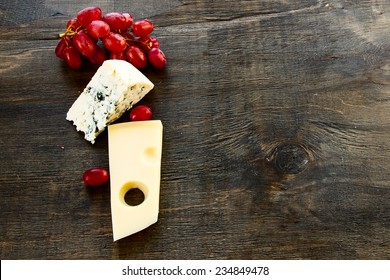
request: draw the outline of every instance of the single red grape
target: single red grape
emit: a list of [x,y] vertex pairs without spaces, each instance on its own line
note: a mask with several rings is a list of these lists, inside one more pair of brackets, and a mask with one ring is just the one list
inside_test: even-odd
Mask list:
[[103,168],[93,168],[86,170],[83,174],[83,182],[89,186],[98,186],[102,185],[108,181],[109,179],[109,174],[107,170]]
[[152,48],[159,48],[160,46],[160,45],[159,41],[155,38],[151,36],[150,35],[150,40],[152,44]]
[[65,59],[63,52],[65,48],[66,47],[72,45],[71,39],[67,36],[63,36],[59,41],[55,49],[55,53],[57,57],[61,59]]
[[110,31],[110,26],[105,22],[101,20],[93,20],[87,27],[87,31],[90,36],[94,38],[102,38],[108,35]]
[[135,107],[130,111],[130,120],[133,121],[143,121],[152,119],[152,111],[149,106],[144,105],[140,105]]
[[134,46],[131,46],[126,49],[125,53],[127,61],[129,62],[135,67],[139,69],[144,68],[147,64],[147,58],[144,52],[138,47]]
[[141,20],[134,22],[132,27],[133,33],[135,36],[140,37],[149,35],[153,31],[154,27],[151,21],[144,19],[145,20]]
[[82,62],[80,54],[77,49],[73,46],[68,46],[64,48],[63,52],[64,58],[67,64],[70,68],[77,69],[81,67],[81,64]]
[[148,59],[151,65],[154,67],[158,69],[161,69],[165,67],[167,62],[166,58],[163,52],[158,48],[154,48],[148,52]]
[[61,38],[57,44],[55,50],[55,54],[58,58],[63,59],[65,58],[63,52],[63,51],[66,46],[66,45],[65,41]]
[[83,30],[79,30],[73,37],[72,41],[74,45],[81,54],[88,57],[92,56],[95,51],[96,46],[93,40],[89,37],[87,33],[86,34]]
[[124,30],[128,29],[132,26],[133,22],[133,17],[128,13],[123,13],[123,15],[126,19],[126,24]]
[[102,39],[103,44],[109,51],[118,53],[120,52],[122,52],[127,48],[126,41],[123,36],[117,33],[111,32],[108,35]]
[[120,30],[126,30],[127,23],[127,19],[126,18],[123,14],[115,12],[111,12],[113,13],[109,13],[103,16],[103,20],[110,26],[111,31]]
[[77,13],[77,20],[81,25],[85,27],[94,20],[98,20],[102,18],[102,12],[100,8],[98,7],[88,7],[82,10]]

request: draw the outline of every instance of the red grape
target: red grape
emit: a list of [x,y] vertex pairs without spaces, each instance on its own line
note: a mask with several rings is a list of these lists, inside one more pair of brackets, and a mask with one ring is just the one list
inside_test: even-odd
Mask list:
[[133,33],[135,36],[140,37],[149,35],[153,31],[154,27],[151,21],[144,19],[145,20],[141,20],[134,22],[132,27]]
[[126,30],[127,22],[127,21],[126,17],[122,14],[114,12],[113,13],[109,13],[103,16],[103,20],[110,26],[111,30],[111,31],[118,30]]
[[107,58],[106,52],[101,48],[100,47],[96,47],[95,51],[93,55],[89,57],[90,61],[95,64],[99,65],[103,64],[103,63]]
[[94,38],[102,38],[108,35],[110,31],[110,26],[105,22],[101,20],[93,20],[87,27],[87,31],[90,36]]
[[119,52],[123,52],[126,48],[127,47],[125,38],[118,33],[110,32],[107,36],[102,39],[103,44],[109,51],[119,53]]
[[111,58],[109,59],[125,60],[126,60],[126,56],[125,56],[124,52],[114,53],[116,52],[111,52],[109,57]]
[[148,52],[148,59],[151,65],[156,68],[159,69],[165,68],[167,60],[163,52],[158,48],[154,48]]
[[92,39],[82,30],[79,30],[73,37],[73,43],[79,52],[85,56],[89,57],[93,55],[95,51],[96,46]]
[[66,45],[65,41],[61,38],[57,44],[55,50],[55,54],[58,58],[63,59],[65,58],[63,54],[63,51],[66,46]]
[[127,48],[125,53],[127,61],[129,62],[135,67],[139,69],[144,68],[147,64],[147,59],[145,54],[139,47],[133,46],[131,46]]
[[65,60],[67,64],[70,68],[77,69],[81,67],[81,63],[82,63],[80,54],[74,46],[68,46],[64,48],[63,53]]
[[83,174],[83,181],[89,186],[98,186],[102,185],[108,181],[109,179],[109,174],[107,170],[103,168],[93,168],[86,170]]
[[81,25],[85,27],[94,20],[98,20],[102,18],[102,12],[100,8],[98,7],[88,7],[82,10],[77,13],[77,20]]
[[133,121],[143,121],[152,119],[152,111],[149,106],[144,105],[140,105],[135,107],[130,111],[130,120]]
[[133,22],[133,17],[128,13],[123,13],[123,15],[126,19],[126,24],[124,29],[128,29],[132,26]]
[[55,53],[57,57],[61,59],[65,59],[63,52],[65,48],[66,47],[72,45],[71,39],[67,36],[63,36],[59,41],[55,49]]
[[151,36],[150,37],[150,41],[152,45],[152,48],[159,48],[160,46],[160,45],[159,41],[155,38]]

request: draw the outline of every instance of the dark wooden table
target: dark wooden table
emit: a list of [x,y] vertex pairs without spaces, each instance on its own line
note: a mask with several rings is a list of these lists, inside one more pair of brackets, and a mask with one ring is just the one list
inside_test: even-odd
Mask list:
[[149,18],[156,26],[154,33],[168,59],[168,67],[160,72],[147,67],[143,72],[155,85],[155,89],[140,102],[153,108],[155,119],[163,120],[164,132],[159,221],[145,230],[114,243],[111,228],[109,185],[91,189],[84,186],[81,176],[84,170],[97,166],[108,167],[107,133],[102,134],[95,145],[89,144],[65,118],[68,109],[98,68],[87,63],[80,70],[71,70],[54,55],[54,49],[67,21],[86,5],[75,1],[19,1],[3,0],[0,4],[0,199],[0,259],[388,259],[390,255],[390,2],[386,0],[346,1],[280,1],[209,1],[203,0],[89,1],[106,12],[130,12],[136,19]]

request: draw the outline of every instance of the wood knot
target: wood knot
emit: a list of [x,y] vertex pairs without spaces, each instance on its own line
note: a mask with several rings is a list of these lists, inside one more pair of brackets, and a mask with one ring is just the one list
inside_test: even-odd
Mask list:
[[296,174],[300,173],[306,169],[310,162],[310,156],[306,149],[302,145],[298,144],[289,143],[287,144],[283,144],[276,147],[269,158],[266,159],[271,162],[272,162],[273,166],[280,172],[286,174]]

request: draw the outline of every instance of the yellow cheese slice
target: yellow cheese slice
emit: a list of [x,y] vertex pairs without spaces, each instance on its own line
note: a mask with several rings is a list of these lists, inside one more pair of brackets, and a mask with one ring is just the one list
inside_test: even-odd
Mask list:
[[[157,120],[145,121],[121,123],[108,126],[109,152],[110,183],[111,191],[111,210],[113,233],[113,237],[114,241],[125,237],[142,230],[158,221],[159,203],[161,168],[162,144],[162,137],[163,127],[161,121]],[[125,199],[125,195],[129,190],[135,188],[141,190],[144,195],[144,199],[141,204],[134,206],[128,204]]]

